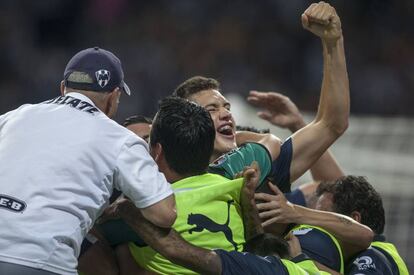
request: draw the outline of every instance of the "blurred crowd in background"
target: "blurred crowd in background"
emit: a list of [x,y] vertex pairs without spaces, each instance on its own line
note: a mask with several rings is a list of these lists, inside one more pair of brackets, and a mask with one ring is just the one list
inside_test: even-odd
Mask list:
[[[125,77],[134,94],[130,99],[122,98],[118,121],[132,114],[153,115],[157,108],[157,101],[162,97],[170,94],[179,83],[194,75],[203,75],[220,79],[225,94],[234,93],[245,96],[251,89],[282,92],[289,96],[302,110],[315,111],[318,101],[322,72],[321,42],[301,27],[300,15],[311,2],[302,0],[262,0],[258,1],[194,0],[164,0],[144,1],[122,0],[47,0],[35,1],[1,0],[0,5],[0,50],[0,114],[9,111],[24,103],[36,103],[58,95],[65,64],[75,53],[84,48],[96,46],[111,50],[119,56],[124,65]],[[411,24],[414,13],[414,2],[409,0],[400,1],[382,0],[346,1],[328,1],[335,7],[342,20],[351,88],[352,114],[363,114],[387,116],[414,116],[414,87],[414,29]]]

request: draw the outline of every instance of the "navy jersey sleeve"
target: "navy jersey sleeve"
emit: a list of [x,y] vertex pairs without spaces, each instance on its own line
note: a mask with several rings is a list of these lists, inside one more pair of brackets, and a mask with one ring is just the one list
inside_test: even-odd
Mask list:
[[[280,190],[284,193],[287,193],[291,191],[290,176],[290,169],[292,157],[292,141],[289,137],[282,145],[281,148],[280,153],[277,159],[272,162],[271,167],[270,173],[268,174],[268,178],[273,184],[277,185]],[[257,192],[261,192],[265,193],[274,194],[270,189],[267,184],[262,184]]]
[[299,229],[293,230],[293,234],[297,237],[300,243],[303,252],[311,258],[328,267],[339,272],[341,268],[341,257],[337,247],[332,239],[328,235],[321,231],[315,228],[306,228],[304,229]]
[[391,263],[381,252],[374,248],[371,247],[360,253],[348,266],[346,270],[347,274],[355,275],[362,274],[367,274],[365,275],[374,274],[380,275],[382,274],[386,275],[391,274],[398,274],[398,270],[394,270],[394,269]]
[[299,189],[295,189],[295,190],[289,193],[286,193],[284,194],[287,200],[292,203],[298,205],[300,205],[306,207],[306,201],[303,192]]
[[273,256],[261,257],[253,254],[234,251],[229,252],[219,249],[215,251],[220,257],[222,264],[222,275],[228,275],[232,274],[236,275],[243,274],[250,274],[255,275],[257,274],[270,275],[274,274],[287,275],[289,274],[286,268],[281,261],[281,260]]

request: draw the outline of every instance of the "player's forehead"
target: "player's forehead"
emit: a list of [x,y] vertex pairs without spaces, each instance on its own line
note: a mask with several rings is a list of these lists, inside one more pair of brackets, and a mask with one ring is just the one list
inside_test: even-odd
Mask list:
[[190,96],[189,100],[193,101],[202,106],[205,107],[209,105],[217,105],[219,106],[230,105],[229,101],[217,90],[211,89],[207,89],[209,90],[204,90],[194,94]]
[[148,134],[150,131],[150,124],[146,123],[133,123],[135,124],[131,124],[126,127],[127,128],[132,131],[138,135],[142,137],[141,135],[144,134]]
[[324,192],[324,193],[320,195],[317,202],[316,209],[324,211],[333,211],[333,199],[334,197],[332,193],[328,192]]

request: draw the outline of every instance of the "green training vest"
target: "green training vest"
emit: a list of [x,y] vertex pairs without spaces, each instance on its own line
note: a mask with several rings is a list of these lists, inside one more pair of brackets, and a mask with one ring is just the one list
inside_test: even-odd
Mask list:
[[287,269],[289,274],[294,275],[299,275],[303,274],[308,275],[329,275],[329,273],[322,271],[319,270],[312,260],[307,260],[301,261],[297,263],[287,260],[283,259],[281,259],[282,262]]
[[340,256],[340,273],[343,274],[344,274],[344,260],[342,250],[340,245],[337,239],[330,233],[324,229],[320,227],[308,225],[297,225],[299,226],[294,227],[290,232],[298,230],[315,229],[321,231],[329,236],[332,240],[336,246]]
[[371,243],[371,246],[380,248],[381,249],[385,251],[392,257],[396,264],[398,268],[399,272],[400,275],[409,275],[408,268],[399,254],[396,248],[393,244],[386,242],[375,241]]
[[[187,178],[171,184],[175,194],[177,217],[173,227],[185,240],[197,246],[208,249],[214,249],[218,248],[230,251],[236,250],[242,252],[245,241],[244,236],[244,230],[240,204],[240,194],[243,183],[243,179],[230,180],[219,175],[207,173],[202,175]],[[140,266],[152,271],[162,274],[195,274],[194,272],[172,263],[148,246],[144,247],[139,247],[131,243],[129,245],[131,253]]]

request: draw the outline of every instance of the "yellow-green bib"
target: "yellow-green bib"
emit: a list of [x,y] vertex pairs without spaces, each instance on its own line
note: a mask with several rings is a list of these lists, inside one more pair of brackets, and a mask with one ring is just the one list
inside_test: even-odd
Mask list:
[[[202,175],[190,177],[174,183],[171,187],[174,189],[177,212],[177,218],[173,227],[183,238],[194,245],[208,249],[213,249],[220,248],[229,251],[235,250],[242,251],[245,242],[244,235],[244,231],[240,203],[240,193],[243,182],[243,179],[230,180],[222,176],[214,174],[207,173]],[[163,274],[194,274],[194,272],[172,263],[163,257],[148,246],[142,248],[130,243],[129,246],[135,260],[144,268]]]
[[396,264],[398,268],[400,275],[409,275],[408,268],[399,254],[396,248],[393,244],[386,242],[375,241],[371,243],[371,246],[380,248],[381,249],[385,251],[392,257]]

